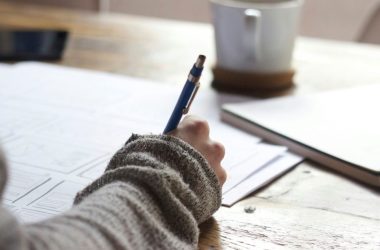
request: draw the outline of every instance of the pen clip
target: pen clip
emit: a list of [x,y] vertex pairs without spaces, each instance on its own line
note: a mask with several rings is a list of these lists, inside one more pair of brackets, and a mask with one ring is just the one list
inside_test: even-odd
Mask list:
[[195,87],[189,100],[186,106],[182,111],[183,114],[187,114],[193,101],[198,90],[200,86],[200,84],[198,81],[196,84],[195,82]]

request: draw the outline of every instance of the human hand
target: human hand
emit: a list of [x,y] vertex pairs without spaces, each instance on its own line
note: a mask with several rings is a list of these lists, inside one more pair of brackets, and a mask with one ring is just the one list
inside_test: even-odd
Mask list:
[[183,120],[176,129],[168,133],[168,134],[179,138],[188,143],[201,153],[206,159],[212,168],[215,172],[219,180],[220,185],[222,186],[226,180],[226,172],[221,165],[221,161],[223,160],[225,154],[225,150],[223,145],[210,139],[209,134],[210,129],[208,123],[204,120],[192,115],[187,115]]

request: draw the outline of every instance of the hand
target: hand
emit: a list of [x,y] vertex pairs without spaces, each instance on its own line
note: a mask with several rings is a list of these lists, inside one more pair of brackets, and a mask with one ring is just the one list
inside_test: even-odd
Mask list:
[[179,138],[193,146],[197,150],[204,156],[212,168],[215,172],[219,180],[220,185],[223,185],[226,180],[226,171],[222,168],[221,163],[222,159],[224,158],[225,152],[224,146],[221,143],[211,140],[209,136],[209,126],[207,122],[197,117],[192,115],[187,115],[183,120],[178,126],[177,128],[169,133],[168,134]]

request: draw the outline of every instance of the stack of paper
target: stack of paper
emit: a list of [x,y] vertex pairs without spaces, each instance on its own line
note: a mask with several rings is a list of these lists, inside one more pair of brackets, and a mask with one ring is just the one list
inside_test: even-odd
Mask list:
[[[67,210],[71,205],[75,194],[91,181],[102,174],[112,154],[120,147],[132,133],[161,133],[173,108],[182,86],[170,87],[144,80],[108,74],[61,67],[38,63],[22,63],[12,66],[0,65],[0,112],[1,116],[0,131],[0,138],[8,159],[10,171],[10,178],[4,198],[4,204],[23,221],[36,221]],[[230,95],[221,95],[209,89],[201,89],[192,106],[191,113],[207,118],[210,124],[212,138],[223,143],[226,148],[226,156],[223,165],[228,171],[229,177],[223,189],[223,204],[230,205],[262,186],[301,161],[300,157],[288,153],[286,148],[262,143],[258,138],[219,122],[219,111],[222,103],[244,101],[248,99]]]

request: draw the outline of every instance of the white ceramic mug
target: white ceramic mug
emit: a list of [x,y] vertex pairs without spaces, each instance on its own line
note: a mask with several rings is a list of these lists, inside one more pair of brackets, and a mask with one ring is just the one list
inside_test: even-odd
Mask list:
[[299,18],[303,0],[211,0],[216,47],[217,61],[217,66],[221,68],[237,71],[260,73],[269,73],[286,72],[292,68],[292,57],[295,39],[297,35]]

